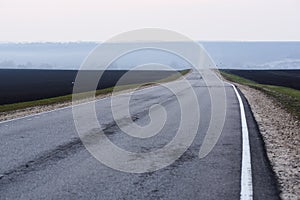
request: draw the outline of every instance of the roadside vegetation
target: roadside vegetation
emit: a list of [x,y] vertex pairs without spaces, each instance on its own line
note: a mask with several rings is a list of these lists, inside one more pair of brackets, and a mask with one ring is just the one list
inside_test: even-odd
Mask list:
[[239,76],[235,75],[222,71],[220,72],[223,77],[229,81],[248,86],[259,90],[267,94],[272,97],[276,100],[286,109],[297,118],[300,119],[300,90],[298,90],[286,87],[281,86],[267,85],[263,84],[259,84],[253,81],[243,78]]
[[[10,104],[0,105],[0,113],[9,112],[7,111],[12,111],[29,108],[31,107],[42,106],[57,104],[61,103],[70,102],[72,101],[72,94],[50,98],[32,101],[16,103]],[[114,90],[115,92],[139,88],[142,84],[142,86],[153,85],[160,83],[168,82],[173,81],[185,75],[191,71],[190,69],[186,69],[186,70],[179,71],[179,73],[177,73],[166,78],[152,82],[148,82],[141,84],[133,84],[117,86],[103,89],[99,90],[96,90],[95,95],[97,98],[98,96],[111,94]],[[94,92],[83,92],[85,93],[80,93],[75,96],[76,100],[82,100],[90,98],[94,96]]]

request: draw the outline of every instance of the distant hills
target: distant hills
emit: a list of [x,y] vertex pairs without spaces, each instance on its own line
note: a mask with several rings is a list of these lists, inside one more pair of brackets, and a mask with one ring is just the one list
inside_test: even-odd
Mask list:
[[202,43],[213,59],[219,68],[244,69],[300,69],[300,42],[204,42]]
[[[211,56],[218,68],[228,69],[300,69],[300,42],[200,42]],[[97,43],[91,42],[75,42],[73,43],[0,43],[0,68],[41,69],[78,69],[83,61],[92,49],[93,50],[97,45]],[[129,54],[116,60],[110,67],[112,69],[129,69],[137,65],[151,62],[155,62],[171,66],[176,69],[180,69],[190,67],[190,65],[182,59],[177,56],[164,52],[159,52],[151,50],[147,50]]]

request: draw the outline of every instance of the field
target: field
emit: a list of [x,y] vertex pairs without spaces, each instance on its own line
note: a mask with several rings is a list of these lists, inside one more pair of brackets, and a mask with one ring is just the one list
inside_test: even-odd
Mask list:
[[[285,108],[296,117],[300,120],[300,93],[299,86],[300,82],[299,78],[300,70],[278,70],[274,71],[246,70],[224,70],[220,72],[224,78],[230,81],[245,85],[260,90],[274,98],[276,100]],[[261,74],[265,74],[266,75],[265,79]],[[289,83],[287,77],[291,78]],[[288,87],[292,85],[295,89]],[[245,77],[249,77],[249,79],[243,78]],[[266,83],[268,84],[261,84]],[[274,76],[271,75],[274,74]],[[279,75],[282,74],[282,76]]]
[[272,85],[281,86],[287,87],[295,89],[300,90],[300,70],[222,70],[228,73],[236,75],[253,81],[262,84]]
[[[31,101],[56,97],[67,95],[72,93],[74,80],[78,71],[74,70],[34,70],[4,69],[0,69],[0,105]],[[173,71],[154,71],[147,70],[143,71],[130,71],[128,80],[122,83],[122,85],[126,85],[142,83],[147,83],[168,78],[177,74]],[[104,72],[97,88],[99,90],[106,88],[110,88],[114,87],[118,80],[128,71],[124,70],[109,70]],[[83,71],[87,77],[96,75],[97,71]]]

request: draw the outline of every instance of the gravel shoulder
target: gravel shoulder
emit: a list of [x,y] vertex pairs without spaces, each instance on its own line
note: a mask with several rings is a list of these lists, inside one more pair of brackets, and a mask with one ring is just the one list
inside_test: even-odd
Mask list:
[[96,91],[96,97],[92,97],[92,94],[87,94],[82,97],[84,98],[80,100],[72,101],[71,95],[61,96],[62,97],[70,96],[70,98],[66,98],[62,100],[57,100],[53,102],[40,105],[31,105],[37,102],[34,101],[30,106],[25,105],[27,107],[17,109],[13,108],[13,109],[8,111],[0,112],[0,122],[2,121],[9,120],[22,117],[29,115],[45,112],[65,107],[69,106],[99,99],[107,97],[112,95],[117,95],[121,93],[127,93],[131,92],[135,90],[139,90],[144,88],[153,86],[155,85],[182,79],[184,77],[191,73],[192,69],[187,69],[181,71],[177,74],[166,77],[166,78],[155,81],[150,82],[146,82],[142,84],[136,84],[122,85],[114,87]]
[[[14,110],[0,113],[0,122],[2,121],[9,120],[26,116],[40,113],[50,111],[57,109],[66,107],[91,101],[100,99],[108,97],[112,95],[111,91],[109,93],[97,95],[95,98],[87,98],[80,100],[72,102],[71,100],[63,102],[61,102],[53,104],[39,106],[35,106],[22,109]],[[149,85],[145,85],[138,88],[134,88],[113,92],[113,95],[117,95],[119,94],[133,92],[131,91],[142,89],[144,88],[153,86],[155,84],[147,84]]]
[[[258,124],[266,146],[268,156],[274,171],[276,173],[280,187],[281,193],[281,198],[285,200],[300,200],[300,149],[299,151],[300,143],[300,122],[288,112],[273,98],[260,91],[247,86],[234,83],[240,89],[247,99],[250,105],[255,118]],[[0,114],[0,121],[7,120],[56,109],[72,105],[71,101],[67,102],[43,106],[37,106],[19,110],[6,112]],[[106,94],[96,97],[99,98],[104,98],[112,94]],[[122,93],[129,92],[133,90],[127,90],[119,92]],[[83,101],[90,101],[90,99],[86,99]],[[151,86],[150,85],[142,87],[142,88]]]
[[259,90],[251,88],[251,87],[234,83],[246,97],[249,103],[262,135],[265,143],[268,157],[275,173],[276,173],[281,192],[281,198],[285,200],[300,200],[300,149],[299,151],[300,143],[300,122],[282,107],[278,101]]

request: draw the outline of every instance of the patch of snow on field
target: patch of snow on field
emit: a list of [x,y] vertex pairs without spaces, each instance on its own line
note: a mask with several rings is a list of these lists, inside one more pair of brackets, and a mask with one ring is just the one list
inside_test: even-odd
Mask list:
[[300,59],[283,59],[285,60],[281,60],[269,62],[261,64],[247,64],[246,63],[245,68],[258,69],[300,69]]

